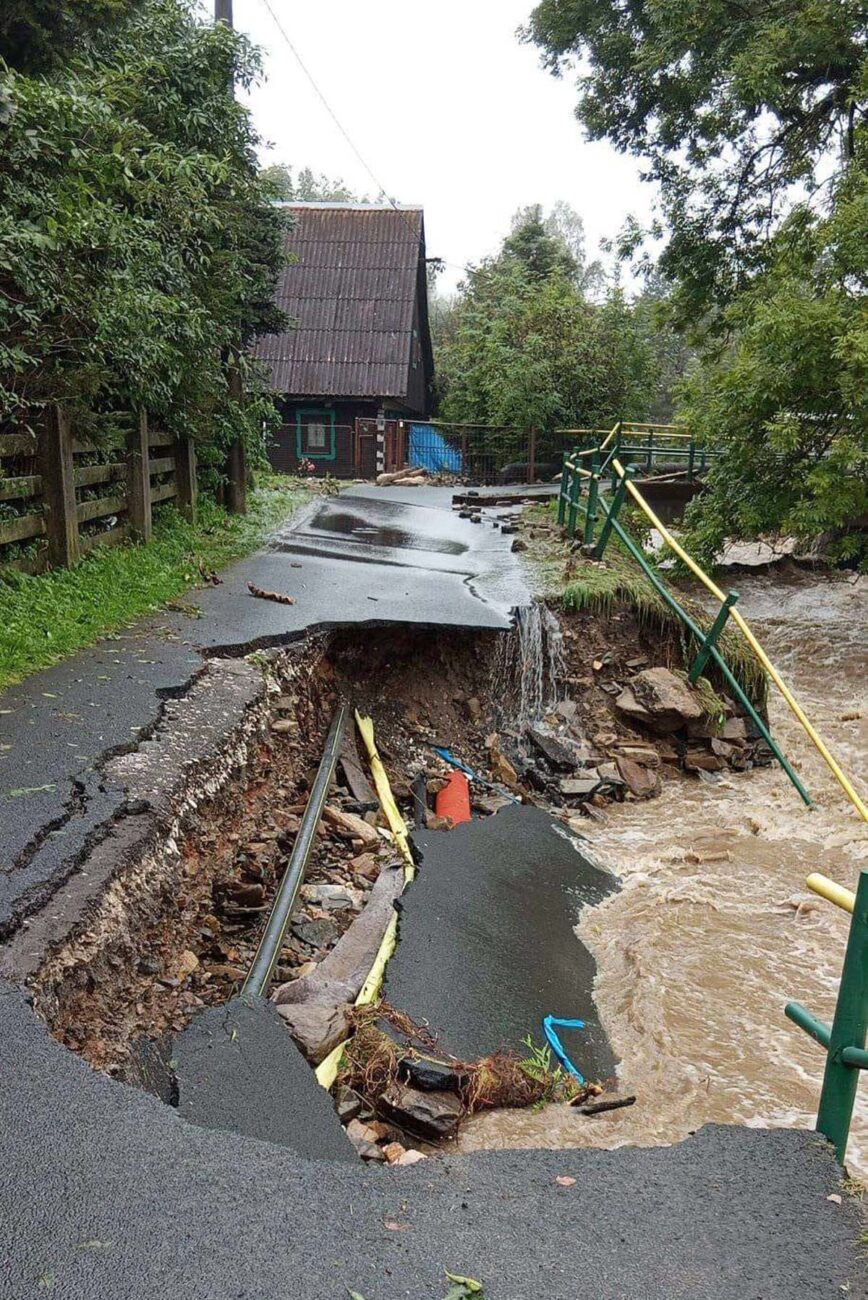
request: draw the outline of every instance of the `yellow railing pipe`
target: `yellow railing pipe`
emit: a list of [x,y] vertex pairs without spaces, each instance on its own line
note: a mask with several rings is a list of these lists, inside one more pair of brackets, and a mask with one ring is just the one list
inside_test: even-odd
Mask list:
[[846,911],[853,915],[855,905],[855,893],[820,873],[811,873],[806,880],[807,888]]
[[[738,626],[760,663],[778,688],[790,708],[863,820],[868,822],[868,809],[848,778],[835,759],[770,660],[741,613],[733,606],[730,610],[730,617]],[[626,475],[623,465],[616,457],[611,464],[620,478],[625,479],[628,491],[670,548],[720,602],[726,600],[723,592],[679,544]]]

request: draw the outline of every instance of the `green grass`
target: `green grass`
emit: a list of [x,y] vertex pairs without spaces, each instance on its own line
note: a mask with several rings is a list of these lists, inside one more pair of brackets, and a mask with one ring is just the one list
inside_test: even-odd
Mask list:
[[[542,596],[570,611],[584,611],[606,617],[625,605],[633,610],[642,624],[678,641],[685,666],[695,651],[690,634],[616,536],[610,536],[603,563],[589,560],[571,547],[561,529],[554,532],[543,532],[534,537],[525,535],[528,547],[526,555]],[[725,630],[718,644],[722,654],[749,697],[759,708],[766,705],[766,682],[764,674],[752,651],[737,632]],[[658,575],[698,626],[706,630],[712,621],[697,602],[673,587],[672,578],[664,573]],[[526,508],[523,518],[529,529],[557,522],[557,502]],[[641,523],[624,510],[621,521],[634,540],[641,543],[644,533]]]
[[259,475],[259,486],[248,495],[248,515],[232,517],[208,498],[200,498],[198,524],[192,525],[169,505],[155,512],[154,536],[148,545],[125,544],[94,549],[78,566],[31,577],[8,568],[0,570],[0,689],[93,643],[101,637],[164,605],[230,561],[251,552],[309,496],[308,490],[294,479]]

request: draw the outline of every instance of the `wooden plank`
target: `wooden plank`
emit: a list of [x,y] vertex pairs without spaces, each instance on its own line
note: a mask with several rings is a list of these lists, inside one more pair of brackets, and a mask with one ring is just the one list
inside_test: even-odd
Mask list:
[[123,449],[123,440],[118,436],[114,436],[106,441],[101,440],[98,444],[77,438],[73,440],[72,449],[74,455],[91,455],[96,452],[119,451]]
[[79,559],[78,531],[71,429],[68,414],[59,406],[50,406],[45,413],[45,419],[39,441],[40,465],[43,484],[43,500],[47,510],[46,525],[49,547],[49,563],[56,567],[69,567]]
[[14,478],[0,478],[0,501],[14,500],[34,496],[41,495],[42,485],[41,475],[34,476],[22,476]]
[[38,451],[38,442],[36,436],[31,434],[0,435],[0,459],[19,455],[32,456],[36,455]]
[[81,537],[81,550],[87,553],[99,546],[107,546],[116,545],[128,540],[130,533],[127,523],[121,523],[109,530],[95,532]]
[[362,766],[357,746],[354,727],[347,727],[343,737],[340,755],[340,761],[346,780],[354,799],[361,804],[377,807],[377,797],[370,784]]
[[77,520],[79,524],[108,515],[119,514],[127,509],[127,503],[125,495],[114,495],[116,496],[96,498],[79,503],[76,508]]
[[177,488],[177,506],[191,522],[195,523],[197,514],[197,471],[195,447],[192,439],[182,439],[173,444],[173,457],[175,465],[175,477]]
[[156,504],[160,502],[176,496],[177,491],[175,482],[172,480],[163,484],[152,487],[150,495],[151,503]]
[[173,472],[175,468],[175,460],[174,456],[168,456],[154,459],[154,458],[149,459],[149,471],[151,476],[154,476]]
[[43,572],[48,566],[48,555],[47,546],[43,546],[36,554],[10,559],[4,559],[0,554],[0,568],[9,568],[31,576],[35,576]]
[[0,522],[0,543],[8,543],[25,540],[46,534],[46,526],[45,517],[40,514],[32,513]]
[[161,430],[153,429],[149,429],[148,438],[149,447],[160,447],[172,445],[174,437],[171,433]]
[[126,471],[126,463],[119,461],[111,463],[80,467],[74,470],[74,481],[77,487],[91,486],[99,483],[115,481],[124,478]]
[[149,437],[146,411],[141,410],[126,441],[127,461],[127,499],[129,524],[132,534],[146,542],[150,540],[152,534],[151,489],[149,465]]

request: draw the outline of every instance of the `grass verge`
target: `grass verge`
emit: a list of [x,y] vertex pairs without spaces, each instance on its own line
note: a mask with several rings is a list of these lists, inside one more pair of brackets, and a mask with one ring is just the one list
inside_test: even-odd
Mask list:
[[208,498],[200,498],[198,523],[192,525],[171,505],[156,510],[153,539],[148,545],[127,544],[94,549],[78,566],[31,577],[11,569],[0,569],[0,689],[95,642],[99,637],[157,609],[232,560],[251,552],[310,496],[307,488],[294,480],[267,475],[249,495],[247,516],[232,516]]
[[[557,524],[557,502],[535,505],[525,510],[523,536],[527,546],[526,557],[542,596],[570,611],[584,611],[606,617],[624,604],[633,609],[642,623],[679,641],[685,667],[696,652],[692,637],[615,535],[610,538],[603,561],[588,560],[570,544]],[[766,706],[767,685],[764,673],[755,656],[739,634],[726,629],[717,645],[750,700],[762,710]],[[712,622],[705,610],[689,596],[675,588],[666,573],[658,575],[698,626],[706,631]],[[644,532],[641,521],[632,521],[630,511],[623,511],[622,523],[633,538],[641,542]],[[723,688],[712,668],[708,676]]]

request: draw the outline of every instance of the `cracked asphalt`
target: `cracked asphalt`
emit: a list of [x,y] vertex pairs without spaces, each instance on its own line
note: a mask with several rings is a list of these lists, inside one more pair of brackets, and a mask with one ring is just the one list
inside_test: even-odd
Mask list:
[[[828,1300],[868,1295],[857,1205],[844,1189],[830,1149],[811,1132],[709,1127],[679,1146],[646,1150],[478,1153],[389,1170],[346,1159],[336,1119],[274,1034],[269,1008],[221,1008],[216,1033],[223,1037],[231,1015],[233,1052],[218,1068],[230,1070],[233,1107],[213,1064],[214,1027],[204,1018],[179,1047],[179,1109],[98,1073],[51,1039],[20,989],[0,982],[0,1298],[12,1300],[48,1295],[66,1300],[336,1300],[351,1291],[369,1300],[443,1300],[446,1270],[479,1279],[489,1300]],[[124,809],[126,789],[102,781],[101,764],[153,730],[165,698],[184,692],[211,653],[238,655],[326,624],[412,622],[435,626],[506,627],[510,607],[528,599],[508,541],[488,523],[473,525],[450,514],[447,491],[360,489],[311,510],[270,547],[227,570],[222,586],[194,594],[203,618],[164,613],[6,692],[0,701],[3,740],[13,746],[0,759],[4,837],[0,870],[0,923],[7,931],[50,894],[105,823]],[[246,581],[294,594],[291,608],[249,598]]]

